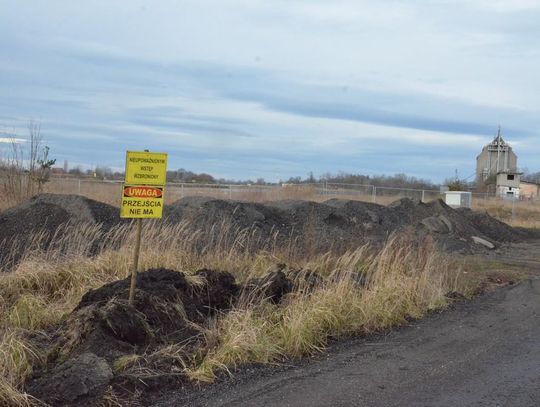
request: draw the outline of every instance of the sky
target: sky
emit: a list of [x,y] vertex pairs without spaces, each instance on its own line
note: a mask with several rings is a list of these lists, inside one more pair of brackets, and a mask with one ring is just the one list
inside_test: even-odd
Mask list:
[[0,0],[0,150],[10,136],[24,139],[28,120],[40,121],[43,136],[60,164],[68,160],[70,167],[100,165],[123,169],[126,149],[169,152],[169,167],[209,173],[219,178],[283,180],[296,175],[347,172],[369,174],[405,173],[437,182],[454,175],[456,168],[463,179],[474,173],[476,154],[495,136],[498,124],[518,155],[518,166],[533,171],[540,171],[540,0],[427,0],[423,1],[277,0],[96,0],[90,1],[54,0]]

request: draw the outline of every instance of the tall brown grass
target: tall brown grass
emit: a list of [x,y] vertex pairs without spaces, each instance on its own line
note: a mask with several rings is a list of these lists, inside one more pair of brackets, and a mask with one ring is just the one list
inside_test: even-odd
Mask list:
[[[289,296],[282,306],[274,307],[264,303],[256,305],[249,302],[236,308],[218,320],[206,333],[209,348],[199,361],[187,369],[188,376],[203,381],[213,381],[220,370],[226,370],[245,363],[275,363],[291,357],[299,357],[321,351],[326,345],[329,338],[338,338],[355,334],[370,333],[405,323],[408,318],[421,318],[427,311],[444,308],[448,300],[444,293],[458,289],[459,272],[451,273],[448,262],[441,263],[441,254],[434,250],[431,242],[427,241],[419,248],[412,242],[393,237],[378,254],[370,254],[365,246],[336,258],[325,258],[315,270],[324,277],[324,283],[313,292],[300,291]],[[356,278],[361,273],[368,281],[365,286],[358,285]]]
[[[296,251],[295,242],[277,246],[274,241],[267,242],[263,251],[252,250],[260,243],[258,236],[250,230],[235,229],[226,221],[209,231],[195,231],[187,221],[174,226],[151,222],[144,230],[144,246],[140,262],[141,269],[164,267],[190,273],[202,267],[231,271],[239,282],[261,274],[275,263],[285,263],[300,269],[310,269],[323,277],[323,284],[314,292],[302,291],[290,295],[280,306],[242,302],[228,313],[219,317],[204,329],[207,345],[194,360],[183,360],[177,344],[171,344],[151,355],[136,355],[126,360],[117,361],[115,369],[145,369],[157,359],[169,358],[176,367],[195,380],[212,381],[219,370],[250,362],[271,363],[316,352],[322,349],[330,338],[372,332],[403,323],[410,317],[417,318],[429,310],[442,308],[447,304],[446,291],[468,290],[460,269],[429,240],[419,245],[410,238],[393,237],[378,253],[367,247],[360,247],[341,254]],[[37,234],[26,247],[14,245],[12,250],[23,251],[20,261],[0,275],[0,405],[30,405],[37,402],[22,392],[24,383],[46,359],[44,349],[35,345],[36,335],[46,342],[46,332],[66,319],[85,292],[108,282],[128,277],[133,244],[131,224],[115,227],[103,238],[92,225],[69,225],[56,234],[47,250],[40,250],[41,234]],[[369,282],[364,286],[356,284],[359,274]],[[98,240],[103,244],[95,249]]]

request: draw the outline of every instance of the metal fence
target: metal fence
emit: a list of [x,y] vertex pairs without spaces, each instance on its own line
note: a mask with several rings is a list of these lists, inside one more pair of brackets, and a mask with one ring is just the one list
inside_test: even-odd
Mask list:
[[[332,198],[353,199],[378,203],[386,204],[404,197],[420,200],[425,202],[444,197],[444,193],[438,190],[404,188],[400,187],[383,187],[366,184],[353,184],[322,182],[324,183],[267,185],[249,184],[215,184],[181,183],[171,182],[166,184],[166,199],[169,203],[187,196],[209,196],[218,198],[254,201],[264,201],[284,199],[302,199],[323,200]],[[46,186],[46,192],[81,195],[118,205],[121,195],[122,181],[67,178],[53,178]],[[473,200],[493,200],[495,196],[485,193],[473,193]]]

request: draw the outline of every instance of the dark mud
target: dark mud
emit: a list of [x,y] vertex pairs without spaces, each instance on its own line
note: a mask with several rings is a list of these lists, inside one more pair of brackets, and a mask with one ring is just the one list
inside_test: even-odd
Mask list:
[[[190,276],[181,272],[164,269],[152,269],[138,274],[134,306],[128,305],[129,279],[119,280],[90,291],[83,296],[79,304],[55,332],[53,338],[47,346],[48,365],[37,372],[27,386],[27,392],[54,406],[96,405],[111,385],[116,391],[135,401],[135,395],[171,384],[177,385],[186,379],[181,372],[182,363],[187,363],[199,352],[204,352],[207,345],[202,331],[211,324],[216,313],[225,312],[244,296],[256,301],[270,301],[275,304],[291,291],[293,284],[282,271],[270,271],[260,279],[252,280],[240,287],[229,272],[202,269]],[[148,357],[144,363],[153,365],[157,373],[143,379],[138,375],[114,371],[115,363],[123,357],[137,355],[145,357],[159,348],[181,344],[179,353],[173,358],[163,359]]]

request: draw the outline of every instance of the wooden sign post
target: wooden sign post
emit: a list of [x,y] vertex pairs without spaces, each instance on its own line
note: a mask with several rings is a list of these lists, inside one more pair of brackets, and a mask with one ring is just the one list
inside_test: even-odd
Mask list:
[[164,190],[166,179],[167,153],[154,153],[146,150],[143,152],[127,151],[126,160],[125,181],[122,190],[121,218],[135,218],[137,223],[136,228],[136,235],[134,257],[131,272],[131,279],[129,295],[129,304],[133,306],[135,295],[139,257],[141,244],[142,228],[142,219],[147,218],[161,218],[164,204]]

